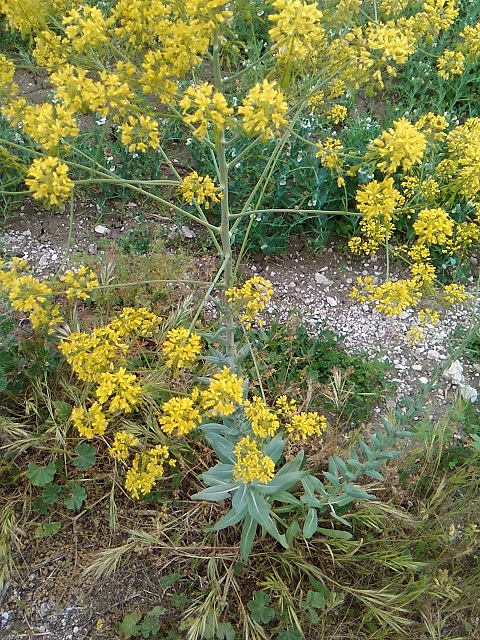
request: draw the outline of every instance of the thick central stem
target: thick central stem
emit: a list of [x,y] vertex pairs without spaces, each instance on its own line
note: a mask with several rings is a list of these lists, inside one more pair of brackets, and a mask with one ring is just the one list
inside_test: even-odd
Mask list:
[[[220,228],[222,251],[224,263],[224,268],[223,281],[225,290],[233,285],[233,268],[230,223],[231,221],[229,207],[228,174],[228,165],[226,157],[226,145],[224,129],[214,132],[215,148],[215,154],[217,158],[219,185],[223,195],[221,202],[221,221]],[[213,38],[213,65],[215,88],[216,92],[223,93],[223,83],[221,75],[220,54],[220,44],[218,31],[215,31]],[[226,341],[227,343],[226,356],[234,356],[234,320],[232,312],[228,311],[225,316],[226,334]]]

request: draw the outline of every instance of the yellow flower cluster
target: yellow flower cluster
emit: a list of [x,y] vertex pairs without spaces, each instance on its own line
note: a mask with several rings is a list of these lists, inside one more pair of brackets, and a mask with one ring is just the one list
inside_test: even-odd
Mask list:
[[18,311],[28,314],[29,319],[34,329],[43,325],[49,327],[48,332],[53,333],[54,327],[64,321],[58,304],[53,302],[52,298],[54,291],[51,286],[35,277],[30,273],[27,261],[19,258],[13,258],[8,269],[4,269],[0,259],[0,286],[8,296],[12,307]]
[[420,244],[444,245],[453,234],[454,220],[441,208],[424,209],[419,212],[416,220],[413,224],[413,228],[418,237],[417,240]]
[[164,475],[165,465],[169,458],[169,452],[167,447],[163,445],[159,445],[150,449],[145,453],[137,453],[133,460],[131,468],[129,468],[126,475],[125,486],[126,490],[131,494],[133,498],[139,499],[150,492],[158,479]]
[[441,176],[450,181],[450,188],[455,189],[469,200],[475,201],[480,189],[480,118],[469,118],[463,124],[456,127],[447,135],[446,141],[449,157],[439,163],[437,171]]
[[233,471],[233,476],[235,480],[247,483],[257,481],[266,484],[271,480],[274,474],[275,465],[272,459],[261,452],[259,449],[256,441],[247,436],[239,440],[234,450],[236,461]]
[[389,21],[385,23],[372,22],[368,25],[366,31],[366,45],[368,49],[380,55],[390,61],[400,64],[404,64],[415,51],[416,45],[416,38],[413,31],[400,27],[393,21]]
[[272,5],[277,13],[270,15],[269,20],[276,24],[269,31],[269,35],[273,43],[273,50],[278,59],[285,63],[300,64],[306,61],[317,52],[325,41],[326,35],[322,25],[323,14],[318,8],[317,3],[304,2],[300,0],[273,0]]
[[243,127],[246,133],[251,136],[259,135],[264,142],[279,134],[280,127],[287,125],[287,121],[285,117],[288,107],[284,94],[280,90],[276,89],[276,81],[270,82],[265,79],[260,83],[258,83],[252,87],[243,101],[243,105],[238,107],[238,111],[243,117]]
[[126,123],[125,121],[120,127],[121,133],[121,141],[128,149],[132,153],[137,151],[145,153],[149,147],[154,149],[158,148],[160,142],[158,128],[158,123],[148,116],[141,115],[137,117],[133,116],[129,116]]
[[353,298],[361,302],[368,301],[375,304],[380,312],[393,316],[398,315],[410,307],[417,305],[421,297],[418,287],[418,282],[414,279],[403,279],[396,281],[389,280],[380,285],[373,285],[373,278],[369,276],[365,277],[357,277],[357,286],[353,287],[349,295]]
[[221,416],[226,417],[234,413],[236,407],[242,403],[243,395],[243,379],[231,372],[226,365],[221,372],[214,374],[207,389],[200,392],[200,402],[203,409],[208,416]]
[[125,460],[129,457],[130,453],[129,449],[138,445],[140,440],[126,431],[119,431],[115,433],[113,443],[109,450],[109,455],[116,460]]
[[200,412],[196,405],[199,397],[198,389],[194,388],[191,397],[173,397],[161,405],[162,413],[159,417],[158,421],[162,430],[165,434],[170,435],[175,432],[176,436],[182,436],[188,434],[200,424],[202,419]]
[[241,311],[240,321],[245,323],[247,329],[251,327],[252,321],[261,310],[263,310],[270,300],[274,292],[273,286],[271,282],[260,276],[256,276],[246,281],[242,287],[232,287],[226,290],[225,294],[228,303]]
[[342,143],[336,138],[328,137],[324,143],[319,143],[316,155],[320,160],[323,165],[331,171],[337,174],[337,183],[339,187],[346,185],[343,177],[344,149]]
[[260,397],[254,397],[251,401],[247,399],[244,403],[244,410],[247,417],[250,421],[254,435],[262,438],[273,437],[280,427],[280,422],[275,412],[271,410],[265,402]]
[[113,372],[107,372],[103,374],[99,382],[95,393],[100,403],[103,405],[110,401],[108,409],[110,413],[121,411],[125,413],[129,413],[135,408],[142,396],[142,389],[140,385],[137,381],[137,376],[132,373],[127,373],[125,367],[121,367]]
[[39,145],[49,152],[53,152],[59,144],[63,142],[65,138],[78,136],[79,131],[75,118],[74,113],[70,108],[62,104],[57,104],[45,103],[37,105],[29,105],[24,108],[22,116],[22,130],[27,134]]
[[162,346],[162,352],[167,358],[166,362],[167,366],[177,369],[181,369],[192,365],[200,353],[202,348],[202,341],[199,335],[190,331],[183,327],[177,327],[167,332],[166,339]]
[[89,299],[91,291],[99,285],[98,279],[95,273],[84,265],[81,265],[76,271],[68,270],[61,276],[60,281],[66,285],[65,294],[68,300],[73,300],[78,299],[85,300]]
[[286,424],[285,428],[291,439],[297,441],[306,439],[313,436],[320,436],[326,428],[327,424],[325,416],[321,415],[316,412],[300,412],[299,414],[291,416],[290,421]]
[[179,105],[182,110],[183,116],[183,121],[191,126],[198,125],[193,131],[193,135],[199,138],[206,138],[209,124],[213,125],[214,133],[223,129],[227,117],[233,113],[233,109],[229,107],[225,97],[222,93],[214,92],[214,86],[206,82],[198,86],[189,86],[185,92],[184,97],[180,100]]
[[471,297],[465,290],[465,286],[454,283],[444,286],[444,291],[443,300],[446,305],[449,306],[466,301]]
[[394,230],[394,223],[397,217],[396,209],[404,203],[404,199],[400,192],[395,188],[393,178],[389,177],[380,182],[374,180],[358,189],[356,194],[357,206],[358,210],[364,214],[360,222],[360,227],[363,235],[363,239],[359,237],[352,238],[349,243],[350,249],[354,252],[374,253],[382,245],[391,238]]
[[426,148],[427,142],[425,135],[420,131],[404,117],[399,120],[395,121],[390,129],[383,131],[380,137],[376,138],[369,147],[369,159],[373,160],[381,171],[388,174],[393,173],[400,167],[406,172],[416,164],[420,163],[422,159]]
[[89,333],[79,332],[70,333],[60,344],[58,348],[65,357],[79,379],[83,381],[99,382],[104,373],[113,371],[117,365],[121,365],[130,348],[127,340],[137,336],[146,337],[152,335],[158,328],[161,322],[161,318],[143,308],[136,309],[130,308],[125,308],[120,315],[104,327],[98,327]]
[[58,206],[68,198],[73,190],[74,184],[68,176],[68,169],[67,165],[61,162],[57,157],[50,156],[48,157],[35,159],[29,167],[28,176],[25,182],[36,200],[43,200],[48,206]]
[[348,114],[348,109],[343,105],[335,105],[329,109],[326,113],[327,119],[331,121],[335,124],[339,124],[345,120]]
[[199,204],[204,204],[206,209],[210,208],[210,204],[219,202],[223,196],[223,192],[216,188],[213,180],[208,176],[201,176],[195,171],[184,177],[180,186],[180,191],[185,201],[189,204],[191,204],[195,198]]
[[428,325],[436,326],[438,324],[440,317],[439,312],[430,308],[426,308],[419,311],[418,316],[420,325],[424,327]]
[[65,33],[75,51],[81,53],[88,49],[95,49],[98,51],[98,45],[106,44],[109,40],[109,28],[113,23],[113,17],[105,18],[99,7],[91,7],[84,5],[73,9],[64,17],[63,24],[65,27]]
[[102,436],[105,432],[108,426],[108,422],[100,404],[95,401],[87,411],[82,407],[73,407],[71,414],[71,418],[74,425],[78,431],[80,436],[87,439],[91,439],[96,436]]
[[186,14],[191,17],[191,19],[200,21],[203,25],[212,31],[233,17],[233,12],[227,8],[231,4],[223,0],[184,0],[185,10]]

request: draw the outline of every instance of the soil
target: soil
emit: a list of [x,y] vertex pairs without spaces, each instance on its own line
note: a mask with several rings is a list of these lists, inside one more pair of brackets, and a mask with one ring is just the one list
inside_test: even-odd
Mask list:
[[[209,551],[203,553],[201,545],[203,526],[217,519],[218,514],[207,513],[203,504],[185,507],[186,500],[174,514],[171,505],[134,506],[125,496],[119,506],[117,532],[110,531],[106,512],[107,496],[99,496],[99,507],[66,519],[59,533],[49,538],[36,538],[31,530],[17,532],[21,543],[15,551],[15,575],[0,594],[0,639],[34,638],[44,640],[69,640],[76,639],[111,640],[120,638],[116,625],[128,613],[137,610],[144,612],[157,605],[167,603],[169,611],[165,628],[175,628],[182,619],[172,603],[182,590],[182,582],[163,587],[162,578],[173,573],[186,574],[192,570],[192,557],[196,558],[197,580],[201,587]],[[415,313],[404,313],[399,319],[380,315],[371,305],[354,302],[348,294],[358,275],[373,275],[381,280],[385,267],[380,258],[358,260],[330,245],[321,255],[312,255],[300,247],[281,257],[258,256],[245,261],[244,275],[263,275],[273,282],[276,292],[265,318],[280,316],[284,321],[295,312],[313,333],[326,326],[344,335],[347,348],[387,359],[393,365],[390,378],[398,384],[398,396],[388,402],[391,408],[402,395],[413,395],[453,353],[459,331],[464,333],[474,317],[473,303],[444,312],[440,325],[426,327],[426,339],[421,345],[411,346],[405,338],[406,331],[417,323]],[[6,221],[3,232],[3,254],[25,256],[35,267],[37,273],[49,276],[74,263],[82,253],[96,254],[98,260],[115,243],[135,229],[145,229],[166,239],[172,251],[179,246],[189,247],[198,254],[197,267],[200,273],[211,258],[199,253],[203,241],[201,231],[184,227],[180,229],[154,212],[146,211],[135,202],[113,204],[109,215],[99,220],[96,206],[76,201],[70,242],[68,212],[56,213],[41,211],[34,202],[19,205],[17,216]],[[113,576],[95,581],[93,575],[84,573],[102,550],[127,544],[133,540],[135,528],[151,534],[158,543],[134,545]],[[432,416],[441,413],[458,392],[458,385],[447,375],[442,387],[432,392],[430,407]],[[479,386],[479,372],[466,361],[459,359],[458,363],[465,377],[464,383],[476,390]],[[168,523],[179,518],[185,521],[183,539],[173,544],[168,535]],[[218,554],[224,554],[226,561],[233,562],[236,556],[235,541],[219,540]],[[177,546],[192,544],[192,554],[175,552]],[[402,268],[394,264],[393,271],[401,276]],[[385,410],[384,406],[377,408],[378,415]]]

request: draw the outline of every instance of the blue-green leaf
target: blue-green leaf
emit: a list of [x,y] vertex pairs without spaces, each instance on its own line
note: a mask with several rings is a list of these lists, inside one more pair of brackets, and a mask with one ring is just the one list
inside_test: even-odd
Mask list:
[[213,467],[206,472],[201,474],[200,479],[206,484],[212,486],[221,483],[230,482],[232,479],[232,473],[234,466],[233,464],[219,463]]
[[234,525],[240,522],[244,518],[247,513],[247,506],[246,506],[238,512],[233,509],[231,509],[213,526],[212,530],[218,531]]
[[213,501],[220,501],[226,499],[230,497],[230,492],[234,489],[239,488],[239,483],[220,483],[213,486],[205,488],[205,489],[191,496],[192,499],[200,500]]
[[251,489],[251,485],[245,483],[241,483],[238,489],[233,496],[232,501],[232,508],[237,511],[243,508],[246,504],[246,496],[247,492]]
[[303,530],[303,536],[307,539],[311,538],[317,531],[318,525],[318,518],[316,509],[310,508],[305,519]]
[[264,445],[263,449],[263,453],[268,456],[276,463],[277,463],[281,456],[283,452],[286,442],[282,437],[281,434],[277,434],[271,441]]
[[67,488],[71,493],[64,499],[64,503],[67,508],[71,510],[79,509],[82,505],[87,496],[86,490],[80,485],[74,482],[67,483]]
[[240,554],[242,561],[246,563],[250,554],[253,544],[258,526],[251,516],[247,513],[244,520],[241,537],[240,544]]
[[294,471],[284,474],[277,473],[267,484],[258,483],[256,487],[260,492],[266,495],[270,495],[275,494],[280,491],[285,491],[298,483],[305,474],[305,471]]
[[331,529],[327,529],[318,527],[317,531],[327,537],[334,539],[349,540],[352,538],[352,534],[350,532],[346,531]]
[[248,512],[254,520],[264,528],[265,528],[268,533],[287,549],[288,546],[284,535],[279,533],[270,515],[270,506],[263,496],[254,489],[252,489],[247,495]]
[[214,450],[221,462],[235,464],[234,445],[229,440],[220,434],[212,432],[205,432],[205,438],[210,445]]

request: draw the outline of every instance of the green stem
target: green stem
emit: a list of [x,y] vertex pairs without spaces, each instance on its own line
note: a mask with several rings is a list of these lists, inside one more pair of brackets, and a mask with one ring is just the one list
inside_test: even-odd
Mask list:
[[74,207],[74,192],[72,191],[70,198],[70,209],[69,222],[68,235],[64,255],[62,261],[57,270],[54,278],[58,278],[67,261],[69,249],[70,249],[73,233]]
[[[217,158],[219,185],[223,195],[221,202],[221,216],[220,233],[222,249],[223,265],[223,280],[225,289],[231,287],[233,283],[232,250],[231,241],[229,200],[228,179],[228,172],[229,168],[226,158],[226,145],[224,128],[215,134],[215,154]],[[215,30],[213,37],[213,62],[214,80],[216,92],[222,92],[223,84],[221,75],[220,52],[220,42],[218,30]],[[235,351],[234,338],[234,320],[232,311],[227,311],[225,316],[226,334],[226,356],[233,356]]]

